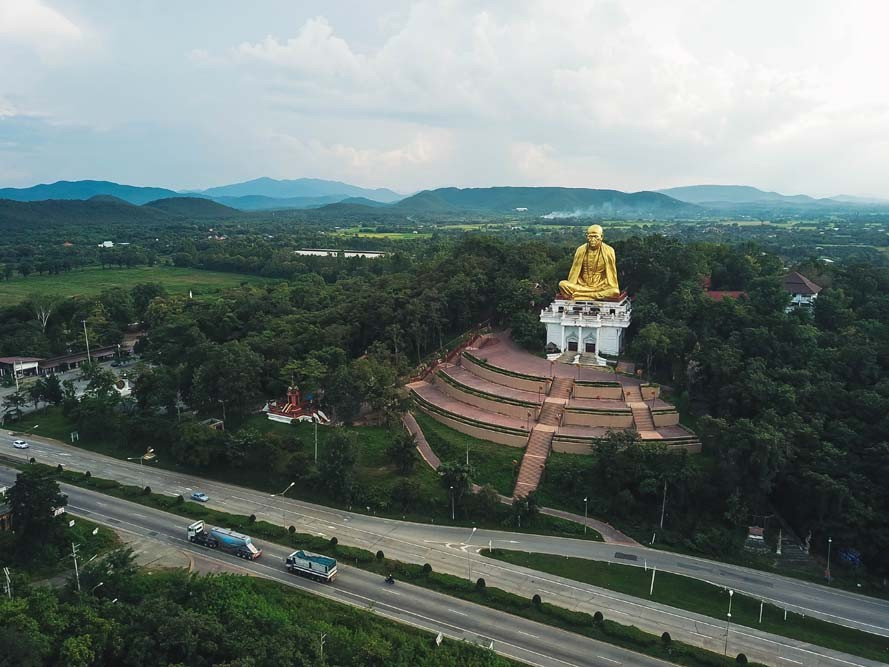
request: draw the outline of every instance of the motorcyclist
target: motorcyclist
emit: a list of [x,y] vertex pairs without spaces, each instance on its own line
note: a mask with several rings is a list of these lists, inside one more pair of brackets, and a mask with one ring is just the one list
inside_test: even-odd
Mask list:
[[389,573],[384,581],[389,584],[394,584],[395,582],[394,578],[392,573]]

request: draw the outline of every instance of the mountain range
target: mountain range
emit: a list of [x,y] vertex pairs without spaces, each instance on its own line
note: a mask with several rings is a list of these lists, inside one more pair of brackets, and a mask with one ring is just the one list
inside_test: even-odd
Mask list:
[[[889,211],[889,200],[844,195],[828,198],[814,198],[807,195],[786,195],[741,185],[697,185],[631,193],[601,189],[546,187],[441,188],[422,191],[407,197],[385,188],[368,189],[341,182],[306,178],[287,180],[259,179],[196,191],[180,192],[163,188],[133,186],[106,181],[62,181],[25,188],[0,188],[0,200],[24,203],[32,203],[109,197],[136,206],[148,205],[159,214],[199,217],[226,217],[245,211],[316,209],[325,214],[347,213],[351,216],[374,213],[378,216],[461,213],[502,214],[522,214],[548,218],[566,218],[608,216],[662,218],[699,217],[711,214],[814,214],[880,211]],[[73,218],[79,218],[81,206],[69,207]],[[50,207],[59,215],[64,208],[57,204]],[[25,209],[13,207],[20,216]],[[200,200],[212,205],[201,206]]]

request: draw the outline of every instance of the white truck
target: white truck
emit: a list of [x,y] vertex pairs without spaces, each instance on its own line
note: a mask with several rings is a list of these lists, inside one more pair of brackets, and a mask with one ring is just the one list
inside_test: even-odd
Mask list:
[[260,557],[262,553],[252,542],[250,537],[225,528],[213,528],[208,531],[205,526],[203,521],[197,521],[187,526],[187,536],[189,541],[209,548],[218,549],[245,559],[254,560]]
[[285,560],[286,569],[291,573],[318,581],[330,583],[334,580],[337,574],[337,561],[333,558],[301,550],[297,550],[287,556]]

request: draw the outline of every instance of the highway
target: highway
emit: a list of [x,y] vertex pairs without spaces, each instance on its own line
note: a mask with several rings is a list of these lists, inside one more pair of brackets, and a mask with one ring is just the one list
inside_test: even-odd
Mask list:
[[[337,537],[341,543],[385,552],[387,556],[418,563],[428,562],[437,570],[462,576],[485,577],[488,584],[529,597],[536,593],[555,604],[592,613],[600,610],[608,617],[658,634],[668,630],[673,638],[722,652],[725,644],[726,623],[717,620],[480,557],[475,551],[483,545],[576,556],[620,563],[651,566],[704,579],[811,615],[888,635],[889,603],[883,601],[747,569],[650,549],[497,531],[480,530],[470,537],[469,529],[394,521],[276,497],[235,486],[211,482],[147,466],[140,471],[139,466],[50,441],[31,439],[31,450],[15,451],[3,441],[12,439],[5,431],[0,437],[0,451],[55,465],[60,462],[75,470],[90,470],[94,475],[139,485],[146,483],[156,492],[187,495],[195,488],[210,494],[210,506],[240,514],[254,514],[266,520],[294,526],[301,532]],[[867,665],[876,663],[734,625],[729,629],[729,653],[745,652],[749,658],[769,664]]]
[[[331,584],[318,583],[289,574],[284,569],[284,558],[291,550],[268,542],[258,543],[264,554],[256,561],[249,561],[191,544],[185,537],[187,519],[69,485],[61,485],[69,497],[68,512],[114,528],[173,545],[179,549],[221,562],[244,573],[272,579],[298,589],[343,603],[363,608],[390,619],[409,624],[457,640],[465,640],[487,648],[491,646],[499,654],[539,667],[560,667],[637,665],[644,667],[664,667],[668,663],[601,642],[401,582],[391,585],[385,584],[381,576],[340,563],[338,578]],[[4,474],[2,484],[8,483],[9,474]]]

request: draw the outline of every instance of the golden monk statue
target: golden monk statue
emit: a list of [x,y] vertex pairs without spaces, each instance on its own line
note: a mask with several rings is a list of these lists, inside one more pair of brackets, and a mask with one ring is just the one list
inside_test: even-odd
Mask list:
[[577,249],[567,280],[561,281],[558,286],[563,296],[572,300],[592,300],[615,297],[620,294],[617,277],[615,255],[614,249],[603,242],[603,228],[599,225],[591,225],[587,231],[587,243]]

